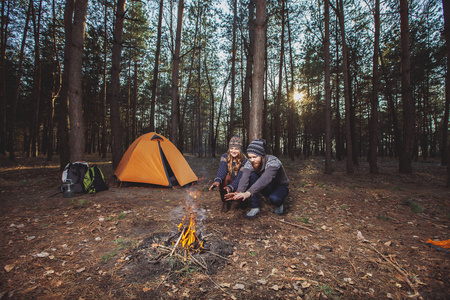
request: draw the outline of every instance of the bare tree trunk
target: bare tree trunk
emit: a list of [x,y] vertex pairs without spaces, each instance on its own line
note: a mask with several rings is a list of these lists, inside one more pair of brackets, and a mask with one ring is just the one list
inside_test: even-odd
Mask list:
[[69,102],[70,134],[70,146],[71,150],[70,157],[71,161],[77,161],[84,160],[85,146],[85,138],[82,108],[82,97],[83,93],[82,88],[82,60],[84,44],[84,37],[87,8],[88,4],[88,0],[76,0],[74,8],[74,16],[72,30],[72,35],[70,66],[68,94]]
[[131,80],[131,63],[132,59],[131,55],[131,51],[129,52],[128,63],[128,75],[126,91],[126,115],[125,136],[125,148],[128,148],[130,144],[130,140],[131,120]]
[[400,9],[401,47],[402,57],[401,61],[402,69],[402,74],[401,78],[402,86],[403,120],[403,140],[402,149],[399,162],[399,171],[402,173],[411,173],[412,169],[411,166],[414,142],[414,101],[412,97],[410,74],[410,59],[409,36],[408,0],[400,0]]
[[285,24],[285,17],[284,0],[282,0],[281,3],[282,7],[280,12],[281,16],[281,25],[280,48],[280,59],[279,64],[278,85],[279,83],[275,105],[275,113],[274,117],[275,127],[274,153],[275,157],[280,155],[281,126],[281,122],[280,117],[281,112],[280,108],[282,100],[282,81],[283,83],[282,77],[283,73],[284,53],[284,46]]
[[236,56],[236,42],[237,20],[237,0],[233,0],[233,31],[232,42],[231,73],[231,89],[230,94],[231,98],[230,109],[230,120],[229,124],[228,141],[232,137],[234,133],[235,121],[235,90],[236,72],[235,68]]
[[211,156],[215,158],[216,144],[214,136],[214,118],[215,112],[214,105],[215,101],[214,94],[207,66],[207,58],[205,55],[204,66],[205,70],[205,74],[207,81],[210,95],[209,110],[209,134],[208,132],[209,140],[209,145],[211,149]]
[[[61,84],[62,80],[61,73],[61,66],[57,48],[56,31],[56,9],[55,0],[52,0],[52,12],[53,24],[52,28],[53,52],[57,70],[53,70],[52,75],[53,79],[52,81],[53,83],[51,95],[51,98],[49,102],[48,113],[48,133],[49,131],[47,150],[47,161],[51,161],[53,155],[54,147],[53,148],[54,140],[54,117],[55,101],[59,94],[61,90]],[[55,73],[57,72],[57,76]]]
[[113,169],[116,169],[122,157],[123,152],[122,133],[120,118],[120,108],[119,104],[120,92],[120,79],[121,57],[123,38],[123,32],[125,13],[125,0],[118,0],[115,24],[114,29],[114,37],[112,53],[111,87],[111,94],[110,103],[112,146]]
[[133,83],[134,81],[133,90],[133,97],[132,108],[133,112],[131,138],[131,142],[132,142],[136,139],[137,129],[137,120],[136,116],[138,100],[138,60],[136,56],[134,63],[134,78]]
[[181,38],[182,24],[184,5],[184,0],[179,0],[178,11],[177,26],[175,44],[175,49],[173,57],[172,83],[171,112],[171,134],[170,139],[173,144],[177,147],[179,146],[178,131],[180,121],[179,92],[178,93],[179,87],[179,70],[180,58]]
[[325,66],[325,80],[324,84],[325,90],[325,148],[325,167],[324,174],[332,174],[331,159],[332,148],[331,139],[331,100],[330,77],[330,42],[329,19],[329,4],[328,0],[324,0],[324,14],[325,36],[324,44]]
[[[36,157],[38,151],[37,146],[37,142],[39,134],[39,115],[40,105],[41,83],[41,73],[40,50],[40,24],[41,16],[42,0],[39,0],[39,7],[36,12],[33,5],[33,27],[35,47],[34,54],[35,59],[34,64],[33,89],[33,98],[34,106],[33,114],[30,125],[30,149],[27,149],[32,157]],[[36,14],[38,15],[36,20]]]
[[377,156],[378,136],[378,98],[379,82],[378,69],[379,51],[380,21],[379,8],[380,4],[380,0],[375,0],[374,25],[375,32],[374,35],[373,62],[372,92],[371,105],[371,116],[369,126],[369,133],[370,137],[369,144],[369,157],[370,173],[374,174],[378,174]]
[[23,69],[24,51],[28,29],[30,16],[31,16],[33,4],[33,0],[30,0],[26,18],[24,31],[22,39],[21,49],[19,55],[19,61],[18,70],[15,89],[14,88],[14,93],[11,105],[11,115],[10,120],[8,144],[9,158],[11,161],[15,161],[15,128],[18,100],[20,88],[21,80]]
[[255,45],[254,68],[252,79],[252,86],[251,105],[250,116],[249,137],[249,141],[260,138],[262,137],[263,117],[264,93],[265,54],[266,40],[266,0],[256,0],[255,38]]
[[289,109],[288,116],[288,153],[291,160],[294,161],[295,157],[296,139],[295,135],[296,133],[296,127],[295,120],[296,112],[294,102],[294,89],[295,85],[294,78],[294,67],[292,49],[291,29],[290,25],[289,8],[286,10],[287,16],[288,39],[289,43],[289,50],[291,81],[289,89],[289,95],[288,102],[289,100],[288,111]]
[[339,21],[342,44],[343,64],[344,90],[345,106],[346,116],[345,114],[346,131],[346,140],[347,172],[349,175],[354,173],[352,141],[351,126],[351,107],[349,91],[349,83],[348,60],[348,52],[345,35],[345,27],[343,7],[343,0],[338,0],[339,10]]
[[249,17],[248,25],[249,29],[249,41],[247,46],[246,59],[246,70],[244,87],[242,99],[242,108],[243,130],[243,134],[242,138],[244,143],[244,148],[247,144],[247,138],[249,130],[250,108],[250,95],[252,79],[252,73],[254,56],[255,38],[255,25],[253,21],[254,20],[255,0],[250,0],[248,5]]
[[104,38],[103,42],[104,46],[103,69],[103,81],[102,104],[102,127],[101,148],[101,152],[102,158],[106,158],[107,152],[107,82],[106,84],[107,78],[107,60],[108,38],[107,31],[108,19],[107,15],[108,7],[105,2],[104,7]]
[[[443,123],[443,128],[441,148],[441,165],[447,165],[448,175],[448,187],[450,187],[450,164],[449,160],[450,154],[450,144],[448,144],[448,132],[450,97],[450,5],[449,1],[443,0],[444,24],[444,32],[446,40],[446,55],[447,59],[446,80],[445,93],[445,109]],[[446,151],[448,155],[445,155]]]
[[69,131],[68,108],[68,94],[69,80],[71,52],[72,30],[72,22],[75,0],[66,0],[66,4],[64,12],[65,43],[64,58],[64,68],[62,78],[61,96],[60,97],[59,109],[60,121],[58,122],[58,126],[60,162],[60,169],[62,170],[70,161]]
[[182,108],[179,115],[179,124],[178,141],[179,141],[178,145],[178,149],[183,153],[184,149],[184,130],[185,116],[187,108],[188,96],[190,95],[190,91],[192,79],[192,75],[194,70],[194,66],[197,50],[198,50],[200,56],[200,50],[198,46],[197,47],[198,41],[198,33],[200,25],[199,26],[203,11],[202,7],[198,1],[197,5],[198,7],[198,11],[196,19],[194,35],[193,40],[193,44],[192,53],[189,70],[188,80],[185,95],[183,102]]
[[[1,48],[0,52],[1,58],[0,64],[1,68],[0,75],[0,155],[6,155],[7,131],[7,110],[5,72],[6,53],[6,49],[8,34],[8,26],[10,19],[9,15],[10,9],[10,5],[11,1],[2,1],[1,11],[2,9],[1,18]],[[5,5],[7,2],[7,10],[5,14]]]
[[152,87],[152,94],[150,112],[150,132],[155,131],[155,116],[156,98],[159,70],[159,59],[161,48],[162,23],[162,19],[164,3],[164,0],[160,0],[159,12],[158,23],[158,27],[157,42],[155,56],[155,63],[153,76]]

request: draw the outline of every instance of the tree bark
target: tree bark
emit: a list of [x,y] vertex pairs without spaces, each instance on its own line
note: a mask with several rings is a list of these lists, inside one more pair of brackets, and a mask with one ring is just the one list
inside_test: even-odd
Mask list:
[[19,60],[17,76],[16,83],[12,100],[11,107],[11,113],[9,130],[8,143],[9,159],[14,162],[15,158],[15,133],[16,119],[17,109],[20,87],[23,68],[24,52],[29,23],[29,21],[32,11],[33,4],[33,0],[30,0],[28,10],[26,16],[24,31],[22,38],[22,42],[20,51],[19,56]]
[[159,12],[158,23],[157,38],[157,42],[155,54],[155,63],[153,75],[152,88],[152,94],[150,112],[150,132],[155,132],[155,116],[156,98],[158,81],[159,69],[159,58],[161,50],[161,46],[162,24],[162,18],[163,14],[164,0],[160,0]]
[[377,156],[378,134],[378,98],[379,82],[378,67],[379,51],[380,21],[379,8],[380,4],[380,0],[375,0],[374,25],[374,37],[373,60],[373,66],[372,87],[371,110],[371,116],[369,122],[369,134],[370,138],[369,143],[369,157],[370,173],[374,174],[378,174]]
[[324,17],[325,35],[324,44],[325,66],[325,80],[324,84],[325,90],[325,148],[325,165],[324,174],[332,174],[331,159],[331,146],[332,148],[331,139],[331,100],[330,77],[330,42],[329,19],[329,0],[324,0]]
[[107,81],[107,61],[108,37],[107,33],[108,27],[108,6],[105,2],[104,7],[104,28],[103,47],[104,45],[103,54],[103,79],[102,102],[102,117],[101,115],[102,121],[102,127],[101,148],[101,152],[102,158],[106,158],[107,152]]
[[282,99],[282,81],[283,83],[282,77],[283,73],[284,53],[284,46],[285,24],[285,8],[284,10],[285,5],[284,0],[281,0],[281,12],[280,10],[281,18],[281,25],[280,48],[280,59],[279,64],[278,85],[279,83],[275,105],[275,116],[274,114],[275,130],[274,150],[273,154],[278,157],[280,154],[281,126],[281,117],[280,119],[281,110],[280,110]]
[[339,10],[339,21],[340,29],[342,44],[343,66],[344,88],[345,107],[346,141],[347,170],[348,174],[354,174],[353,155],[353,147],[351,129],[351,107],[349,89],[350,88],[349,83],[348,60],[348,52],[345,34],[345,27],[343,7],[343,0],[338,0]]
[[123,33],[125,13],[125,0],[118,0],[117,5],[116,17],[114,29],[114,37],[112,53],[111,87],[111,92],[110,103],[112,146],[113,169],[116,169],[120,162],[123,153],[122,132],[120,116],[120,108],[119,104],[120,92],[120,79],[121,57],[123,38]]
[[[2,1],[1,11],[2,9],[1,18],[1,37],[0,56],[1,54],[0,63],[1,68],[0,73],[0,155],[6,155],[7,131],[7,112],[6,89],[6,79],[5,75],[6,59],[6,49],[8,34],[8,27],[10,19],[9,15],[10,9],[10,5],[11,1]],[[5,4],[7,4],[6,10],[5,14]]]
[[179,0],[178,7],[178,11],[177,26],[175,44],[175,50],[173,56],[172,82],[171,110],[171,134],[170,139],[173,144],[177,147],[179,146],[178,131],[180,121],[179,96],[179,68],[180,60],[181,38],[182,24],[184,5],[184,0]]
[[252,73],[254,56],[255,38],[255,27],[254,20],[255,0],[250,0],[248,6],[249,17],[248,21],[249,33],[249,41],[247,45],[246,60],[246,68],[244,88],[243,92],[242,101],[242,108],[243,130],[243,134],[242,138],[244,143],[244,149],[247,144],[247,138],[249,131],[250,107],[250,95],[252,79]]
[[70,162],[69,128],[68,111],[68,94],[69,80],[71,52],[72,32],[72,22],[75,0],[66,0],[66,4],[64,12],[65,43],[64,60],[64,68],[62,78],[61,95],[59,105],[59,116],[60,120],[58,123],[58,132],[60,160],[60,169],[63,170],[66,165]]
[[71,150],[70,157],[71,161],[77,161],[84,160],[85,146],[85,138],[83,117],[82,100],[83,93],[82,86],[82,60],[84,44],[84,37],[88,0],[76,0],[74,8],[74,16],[72,30],[72,39],[70,55],[70,66],[68,94],[69,102],[70,134],[70,146]]
[[53,156],[54,148],[54,123],[55,105],[55,101],[59,94],[61,90],[61,84],[62,80],[61,71],[61,66],[57,48],[56,31],[56,7],[55,0],[52,0],[52,14],[53,24],[52,31],[53,53],[56,65],[56,69],[57,70],[53,69],[52,74],[52,87],[51,98],[49,102],[48,113],[48,128],[49,136],[48,134],[47,157],[47,161],[51,161]]
[[30,125],[30,149],[27,150],[31,157],[36,157],[38,152],[37,146],[37,142],[39,134],[39,127],[40,121],[39,119],[41,87],[41,73],[40,50],[40,26],[41,16],[42,0],[39,0],[39,7],[37,11],[33,8],[33,27],[35,47],[34,50],[34,55],[35,59],[34,64],[33,89],[33,98],[34,106],[33,114]]
[[236,72],[235,68],[236,58],[236,42],[237,20],[237,0],[233,0],[233,21],[232,44],[232,49],[231,66],[231,82],[230,101],[230,120],[229,124],[228,141],[234,135],[235,119],[235,90]]
[[289,56],[290,62],[289,60],[291,80],[289,91],[288,120],[288,153],[291,160],[294,161],[295,157],[296,139],[296,127],[295,120],[296,112],[294,102],[294,89],[295,85],[294,66],[292,49],[291,29],[290,25],[289,8],[287,8],[287,26],[288,30],[289,52]]
[[266,39],[266,0],[256,0],[255,38],[255,46],[254,67],[252,79],[252,87],[249,134],[249,141],[263,137],[262,136],[263,116],[264,94],[265,55]]
[[450,97],[450,5],[449,1],[443,0],[444,29],[444,33],[446,40],[446,49],[447,65],[445,78],[446,78],[445,85],[445,109],[443,122],[441,150],[441,165],[447,165],[448,175],[448,187],[450,187],[450,162],[449,158],[450,156],[449,152],[450,148],[450,144],[448,142],[448,133]]
[[411,166],[414,142],[414,101],[412,97],[410,74],[410,64],[409,31],[408,0],[400,0],[400,6],[401,50],[401,63],[402,67],[401,74],[402,94],[403,112],[403,141],[399,164],[399,171],[402,173],[411,173],[412,169]]

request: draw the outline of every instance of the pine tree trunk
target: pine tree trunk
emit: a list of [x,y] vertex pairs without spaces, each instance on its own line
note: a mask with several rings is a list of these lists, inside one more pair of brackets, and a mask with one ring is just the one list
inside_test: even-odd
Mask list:
[[116,169],[122,157],[123,152],[122,133],[120,118],[120,108],[119,104],[120,92],[120,80],[121,58],[125,12],[125,0],[118,0],[115,24],[114,29],[114,37],[112,53],[111,87],[110,109],[112,144],[113,169]]
[[85,138],[83,118],[82,99],[83,94],[82,85],[82,62],[84,43],[84,37],[88,0],[76,0],[74,8],[74,16],[72,30],[72,39],[70,55],[70,65],[68,94],[69,102],[70,134],[70,146],[71,150],[70,157],[70,161],[77,161],[84,160],[85,146]]
[[374,174],[378,173],[377,157],[378,133],[378,94],[379,86],[378,65],[379,53],[378,51],[379,47],[380,25],[380,19],[379,12],[380,0],[375,0],[374,25],[375,33],[373,53],[373,71],[372,86],[371,111],[371,116],[369,122],[369,133],[370,137],[369,144],[369,157],[370,173]]
[[293,50],[292,45],[291,32],[289,12],[289,7],[286,12],[287,14],[288,42],[289,40],[289,56],[290,62],[289,60],[290,69],[291,81],[289,89],[288,122],[288,153],[291,160],[294,161],[295,157],[296,141],[296,127],[295,120],[296,112],[294,102],[294,91],[295,83],[293,55],[292,50]]
[[53,22],[52,31],[53,53],[56,65],[56,69],[57,70],[53,69],[52,74],[52,81],[53,85],[52,87],[51,98],[49,102],[48,111],[48,133],[47,157],[47,161],[51,161],[53,156],[54,148],[54,123],[55,105],[55,101],[59,94],[61,90],[61,81],[62,81],[60,60],[57,49],[56,30],[56,7],[55,0],[52,0],[52,16]]
[[399,171],[402,173],[409,173],[413,172],[411,167],[414,142],[414,101],[412,97],[410,74],[410,63],[409,32],[408,0],[400,0],[400,7],[401,49],[402,57],[401,62],[402,68],[401,72],[403,113],[403,140],[399,163]]
[[343,7],[343,0],[338,0],[339,10],[339,21],[340,29],[342,44],[343,66],[344,88],[345,108],[346,140],[347,172],[349,174],[354,174],[353,155],[352,131],[351,120],[352,118],[351,113],[351,106],[349,90],[349,82],[348,59],[348,51],[345,36],[345,27]]
[[22,38],[22,42],[20,51],[19,56],[19,60],[17,76],[15,89],[14,90],[14,94],[12,99],[11,108],[11,115],[9,123],[9,132],[8,143],[9,159],[13,162],[15,159],[15,134],[16,118],[18,102],[21,80],[23,69],[24,52],[29,23],[29,21],[32,11],[33,4],[33,0],[30,0],[25,23],[24,32]]
[[283,83],[282,77],[283,73],[284,53],[284,45],[285,25],[284,0],[282,0],[281,3],[282,7],[280,12],[281,16],[281,25],[280,48],[280,59],[279,64],[278,85],[279,83],[275,105],[275,113],[274,117],[275,125],[275,131],[274,150],[273,154],[276,156],[280,155],[281,126],[280,116],[281,112],[280,108],[282,104],[282,81]]
[[331,100],[330,77],[330,45],[329,18],[329,4],[328,0],[324,0],[324,13],[325,37],[324,44],[325,66],[325,80],[324,84],[325,90],[325,148],[325,167],[324,174],[332,174],[331,161],[331,146],[332,148],[331,139]]
[[178,131],[180,120],[179,90],[179,70],[180,58],[181,38],[182,24],[184,5],[184,0],[179,0],[178,11],[177,25],[175,45],[175,49],[173,59],[172,82],[171,110],[171,132],[170,139],[173,144],[177,147],[179,146],[179,140]]
[[159,58],[161,50],[161,46],[162,24],[162,18],[163,14],[164,0],[160,0],[160,4],[159,9],[157,42],[155,54],[155,63],[153,75],[152,88],[152,94],[150,112],[150,132],[155,132],[155,116],[156,98],[159,70]]
[[231,70],[231,82],[230,101],[230,120],[229,124],[228,141],[232,137],[234,133],[235,121],[235,90],[236,72],[235,68],[236,58],[236,51],[237,17],[237,0],[233,0],[233,24],[232,41],[232,45]]
[[249,17],[248,25],[249,27],[249,41],[247,45],[246,58],[246,63],[245,80],[242,99],[242,108],[243,130],[243,134],[242,138],[244,143],[244,149],[246,146],[248,141],[247,137],[249,132],[250,106],[250,95],[252,79],[252,73],[254,56],[255,34],[255,25],[253,21],[254,20],[255,0],[250,0],[248,5]]
[[249,141],[260,138],[262,137],[263,119],[264,91],[265,58],[266,38],[265,21],[266,23],[266,0],[256,0],[255,38],[255,46],[254,67],[252,79],[252,86],[251,105],[250,116],[249,137]]
[[40,122],[39,117],[40,106],[41,84],[41,73],[40,50],[40,24],[41,16],[42,0],[39,0],[39,7],[36,12],[33,6],[33,27],[35,47],[34,50],[34,55],[35,59],[34,64],[33,89],[33,100],[34,104],[33,115],[31,120],[30,129],[30,147],[29,151],[31,157],[36,157],[38,152],[37,145],[37,141],[39,137],[39,126]]
[[[11,1],[2,1],[1,10],[2,10],[1,17],[1,27],[0,56],[1,54],[0,63],[1,68],[0,73],[0,155],[6,155],[7,131],[7,111],[6,88],[5,66],[6,58],[6,49],[8,34],[8,26],[10,18],[9,14],[10,10],[10,5]],[[5,14],[5,4],[7,4],[6,10]]]
[[107,33],[108,19],[107,15],[108,7],[105,2],[104,9],[104,32],[103,43],[104,47],[103,60],[103,72],[102,77],[103,77],[102,100],[102,114],[101,118],[102,124],[101,147],[101,152],[102,158],[106,158],[107,152],[107,82],[106,84],[107,76],[107,61],[108,37]]
[[447,66],[446,70],[445,103],[445,109],[442,130],[442,141],[440,149],[441,149],[441,165],[447,165],[448,175],[448,187],[450,187],[450,149],[450,145],[448,142],[448,133],[450,97],[450,5],[449,1],[443,0],[444,24],[444,32],[446,40],[446,48]]

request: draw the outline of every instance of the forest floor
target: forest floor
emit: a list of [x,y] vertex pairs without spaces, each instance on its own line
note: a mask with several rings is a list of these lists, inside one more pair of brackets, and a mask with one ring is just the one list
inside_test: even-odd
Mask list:
[[[346,175],[344,162],[333,162],[334,174],[323,175],[323,160],[318,158],[298,159],[293,162],[281,157],[291,183],[290,192],[285,204],[286,212],[280,216],[272,214],[273,207],[263,198],[261,213],[254,219],[245,219],[246,210],[234,205],[228,213],[220,213],[221,206],[218,191],[208,191],[217,170],[219,159],[187,157],[189,163],[200,179],[195,186],[168,188],[150,186],[118,187],[115,181],[110,161],[89,155],[87,162],[100,166],[106,177],[111,189],[94,195],[82,194],[68,199],[58,192],[62,181],[57,158],[50,162],[42,158],[18,158],[16,163],[11,163],[3,156],[0,160],[0,299],[412,299],[450,299],[450,253],[426,245],[426,240],[450,240],[450,190],[445,188],[446,172],[436,161],[414,162],[412,175],[399,174],[397,160],[379,159],[380,175],[370,175],[367,163],[362,159],[353,176]],[[196,228],[207,246],[201,253],[188,255],[174,248],[178,227],[184,216],[190,214],[189,208],[196,212]]]

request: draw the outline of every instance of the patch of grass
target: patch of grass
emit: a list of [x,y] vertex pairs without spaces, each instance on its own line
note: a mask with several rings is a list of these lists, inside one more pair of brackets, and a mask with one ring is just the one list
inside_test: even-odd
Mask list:
[[82,208],[89,204],[90,202],[90,200],[88,199],[79,199],[78,202],[76,202],[72,199],[71,198],[70,204],[74,206],[74,208],[78,208],[76,209]]
[[125,218],[126,216],[127,215],[123,212],[122,212],[118,215],[117,219],[120,220]]
[[184,267],[177,271],[175,272],[182,276],[186,278],[188,278],[193,274],[197,272],[198,272],[199,269],[195,266],[191,265],[191,263],[189,262],[187,263],[186,263]]
[[137,246],[138,242],[132,240],[119,238],[113,241],[113,242],[117,245],[119,250],[122,250],[128,248],[132,248]]
[[249,254],[251,256],[256,256],[256,252],[252,251],[250,251]]
[[335,290],[328,284],[322,284],[318,285],[317,289],[328,297],[329,297],[333,299],[341,299],[341,298]]
[[30,184],[31,181],[26,179],[23,179],[19,181],[19,184],[22,185],[26,185]]
[[104,263],[108,262],[111,258],[115,257],[118,253],[117,250],[115,250],[110,253],[106,254],[101,257],[101,261]]
[[391,219],[390,218],[386,216],[377,216],[378,219],[386,221]]
[[344,204],[339,206],[341,207],[340,208],[343,210],[347,210],[349,208]]
[[391,189],[394,191],[404,191],[404,188],[403,188],[399,186],[395,186]]
[[414,213],[422,213],[424,210],[422,206],[413,200],[412,200],[407,197],[406,197],[402,199],[402,204],[406,205],[410,207]]
[[356,184],[351,184],[348,186],[350,187],[348,188],[353,190],[358,188],[359,186]]
[[309,224],[310,223],[309,218],[308,216],[299,216],[301,217],[296,216],[295,219],[299,222],[306,224]]

